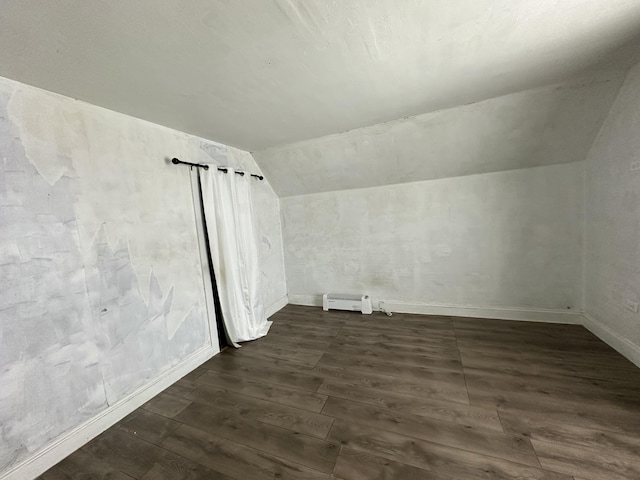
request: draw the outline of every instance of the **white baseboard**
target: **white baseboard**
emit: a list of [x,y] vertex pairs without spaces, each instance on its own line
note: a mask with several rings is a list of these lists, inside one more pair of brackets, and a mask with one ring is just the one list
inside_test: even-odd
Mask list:
[[281,298],[265,309],[265,313],[267,318],[271,317],[273,315],[283,308],[289,303],[289,299],[287,295],[286,295]]
[[220,351],[209,345],[195,352],[184,360],[141,388],[120,400],[97,415],[56,439],[30,457],[0,475],[0,480],[21,480],[38,476],[110,427],[209,359]]
[[612,329],[593,317],[587,314],[582,314],[584,328],[586,328],[637,366],[640,367],[640,346],[633,343],[612,330]]
[[[449,316],[512,320],[570,324],[581,324],[582,320],[580,312],[560,310],[501,307],[486,307],[462,306],[439,304],[413,303],[386,300],[374,303],[376,308],[382,302],[386,311],[400,313]],[[322,306],[322,295],[289,295],[289,303],[297,305],[316,306]]]
[[398,302],[384,300],[385,310],[393,312],[403,313],[433,315],[495,319],[540,322],[570,324],[581,324],[581,313],[579,312],[561,310],[508,307],[484,307],[413,303]]

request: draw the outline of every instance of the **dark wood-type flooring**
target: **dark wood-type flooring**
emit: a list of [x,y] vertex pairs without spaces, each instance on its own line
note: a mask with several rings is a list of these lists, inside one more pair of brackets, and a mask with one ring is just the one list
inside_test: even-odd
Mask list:
[[223,351],[47,472],[40,478],[177,480],[190,479],[286,480],[465,479],[592,480],[640,479],[640,370],[580,326],[395,314],[391,317],[345,312],[324,312],[319,308],[289,306],[274,316],[270,335],[240,348]]

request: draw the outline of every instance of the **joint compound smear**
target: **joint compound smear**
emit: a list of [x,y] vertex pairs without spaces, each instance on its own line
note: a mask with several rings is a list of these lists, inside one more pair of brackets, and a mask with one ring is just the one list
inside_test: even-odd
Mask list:
[[[199,255],[194,233],[189,237],[184,226],[171,225],[171,217],[166,214],[167,230],[162,244],[147,234],[148,225],[129,222],[130,212],[118,212],[119,204],[110,201],[108,192],[100,200],[86,194],[92,177],[85,174],[88,146],[76,148],[78,144],[95,142],[102,129],[97,126],[102,115],[113,115],[76,102],[0,79],[0,290],[0,473],[25,459],[61,435],[95,416],[209,343],[199,272]],[[195,276],[164,286],[152,267],[164,268],[164,252],[158,253],[160,247],[171,252],[171,241],[191,250],[190,257],[177,260],[194,266]],[[154,183],[119,181],[105,174],[94,186],[97,191],[109,184],[112,196],[153,195]],[[77,211],[100,213],[102,208],[114,209],[108,221],[95,217],[100,226],[94,236],[82,235]],[[133,243],[150,258],[147,272],[134,270],[129,244]],[[175,303],[177,289],[188,288],[195,301]],[[122,152],[122,164],[112,170],[113,174],[125,179],[127,155]],[[183,183],[186,195],[181,195],[188,212],[192,210],[188,181]],[[106,235],[111,227],[123,233],[113,246]],[[182,317],[170,327],[166,317],[176,309]],[[84,129],[85,138],[80,141],[77,134]],[[183,250],[173,249],[175,256],[183,255]],[[117,223],[118,214],[123,218],[124,226]],[[151,127],[141,122],[143,133]],[[130,141],[146,143],[144,137]],[[20,95],[33,96],[28,102]],[[156,136],[165,133],[159,127]]]

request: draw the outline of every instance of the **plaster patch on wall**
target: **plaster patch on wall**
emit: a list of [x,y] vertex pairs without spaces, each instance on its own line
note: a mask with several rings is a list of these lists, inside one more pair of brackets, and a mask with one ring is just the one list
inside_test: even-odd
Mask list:
[[[143,160],[162,158],[158,152],[175,150],[181,135],[143,122],[0,78],[0,327],[0,472],[6,470],[175,365],[210,342],[206,318],[200,306],[204,304],[198,249],[193,221],[190,187],[185,171],[160,164],[145,165]],[[133,258],[138,261],[138,271],[147,272],[148,287],[141,289]],[[107,228],[117,231],[115,247],[107,241]]]
[[[122,241],[128,244],[132,266],[139,278],[147,278],[152,269],[162,284],[179,284],[185,287],[176,290],[172,309],[168,316],[169,331],[173,334],[195,305],[204,304],[201,288],[201,271],[194,220],[191,214],[193,210],[188,171],[165,165],[166,154],[180,154],[194,137],[97,107],[3,79],[0,87],[12,88],[9,117],[18,128],[18,134],[31,162],[50,184],[65,175],[74,177],[73,208],[78,227],[80,251],[87,264],[93,256],[91,249],[102,223],[108,223],[110,240],[114,243]],[[144,288],[140,293],[144,298],[148,292]]]
[[137,277],[131,265],[130,254],[126,244],[121,242],[113,248],[109,245],[104,225],[100,231],[93,248],[96,258],[87,271],[87,281],[94,323],[99,326],[98,344],[103,355],[101,364],[108,399],[110,403],[135,390],[160,372],[174,365],[186,355],[209,343],[209,337],[200,307],[194,307],[187,315],[175,332],[169,331],[167,318],[171,311],[173,298],[173,286],[164,294],[156,276],[150,273],[147,301],[141,295]]
[[33,164],[28,161],[17,132],[4,111],[9,97],[0,88],[0,144],[2,161],[0,165],[0,223],[2,227],[1,249],[4,253],[0,267],[0,423],[0,472],[20,461],[60,434],[94,415],[106,406],[99,363],[99,356],[83,269],[83,261],[78,246],[77,227],[73,211],[73,179],[64,174],[52,185],[40,175]]
[[452,251],[450,245],[446,244],[438,244],[433,247],[433,256],[438,257],[448,257],[451,255]]
[[[47,92],[37,91],[29,87],[18,85],[10,98],[8,105],[8,112],[12,122],[17,126],[27,159],[32,163],[40,174],[50,185],[54,185],[63,175],[73,173],[72,157],[81,153],[86,155],[87,151],[86,139],[86,131],[83,120],[77,109],[73,107],[73,102],[63,102],[55,101],[56,96]],[[57,140],[64,137],[73,141],[63,143]],[[42,101],[42,95],[49,96],[51,101]],[[51,123],[50,118],[58,118],[62,121]],[[58,148],[50,148],[52,144]]]
[[249,153],[228,146],[205,140],[196,139],[200,151],[206,155],[208,162],[220,166],[232,167],[237,170],[250,172],[256,174],[261,174],[261,171]]
[[200,142],[200,149],[210,157],[216,165],[223,166],[231,166],[227,165],[228,149],[223,146],[208,142]]

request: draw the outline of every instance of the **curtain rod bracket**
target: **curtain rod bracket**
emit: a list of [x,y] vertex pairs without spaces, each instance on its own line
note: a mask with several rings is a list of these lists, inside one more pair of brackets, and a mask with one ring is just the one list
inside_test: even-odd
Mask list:
[[208,165],[191,163],[189,162],[182,161],[177,158],[174,158],[171,160],[173,164],[177,165],[180,164],[184,164],[190,166],[191,168],[194,167],[202,168],[208,171],[209,167]]

